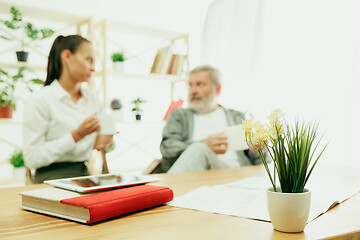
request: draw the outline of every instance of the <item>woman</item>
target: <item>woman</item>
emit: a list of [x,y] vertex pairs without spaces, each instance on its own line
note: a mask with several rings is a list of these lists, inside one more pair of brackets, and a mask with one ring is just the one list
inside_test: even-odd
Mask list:
[[[88,88],[84,87],[82,83],[87,82],[94,71],[94,51],[90,42],[81,36],[72,35],[68,36],[58,36],[55,40],[49,54],[45,87],[30,96],[25,106],[23,130],[24,152],[24,160],[27,167],[36,170],[34,182],[41,184],[44,180],[89,175],[85,163],[88,159],[95,143],[96,133],[100,128],[99,122],[96,115],[102,112],[102,106],[99,100]],[[112,135],[95,148],[99,150],[110,147],[112,143]]]

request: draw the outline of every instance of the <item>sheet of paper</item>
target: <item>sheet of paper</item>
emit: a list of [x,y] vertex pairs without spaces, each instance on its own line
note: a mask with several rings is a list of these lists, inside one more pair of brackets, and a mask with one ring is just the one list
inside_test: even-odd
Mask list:
[[169,205],[203,211],[230,215],[256,219],[270,221],[267,210],[266,197],[266,190],[267,182],[266,178],[253,177],[223,185],[201,187],[174,199]]
[[[203,211],[249,218],[267,221],[270,221],[267,209],[266,190],[270,186],[270,182],[267,178],[257,177],[252,177],[227,184],[212,186],[204,186],[176,198],[167,205]],[[323,185],[312,185],[308,187],[311,189],[312,197],[310,212],[309,217],[309,221],[326,212],[334,202],[341,202],[355,194],[360,190],[359,187],[349,186],[339,186],[335,187],[332,185],[328,187]]]
[[310,189],[311,193],[311,203],[310,214],[309,219],[312,220],[319,216],[319,215],[328,211],[330,207],[336,206],[335,202],[336,203],[341,203],[352,196],[360,191],[360,186],[355,186],[335,184],[330,184],[330,185],[322,183],[323,184],[317,183],[319,184],[309,184],[306,188]]
[[189,193],[174,199],[169,205],[186,208],[209,212],[224,214],[269,221],[269,217],[267,212],[266,199],[266,192],[257,190],[245,189],[234,190],[232,187],[220,186],[209,187],[208,185],[197,189]]

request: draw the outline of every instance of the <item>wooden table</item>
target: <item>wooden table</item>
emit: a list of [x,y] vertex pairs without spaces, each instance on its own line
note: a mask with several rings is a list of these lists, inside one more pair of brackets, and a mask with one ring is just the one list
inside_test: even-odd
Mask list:
[[[271,223],[237,217],[166,206],[156,207],[146,211],[141,211],[91,225],[86,225],[57,218],[21,210],[18,206],[21,200],[18,194],[21,191],[44,187],[49,187],[45,185],[31,185],[24,187],[1,189],[0,204],[0,239],[142,239],[230,239],[324,239],[360,239],[360,197],[359,193],[334,208],[308,224],[303,232],[294,234],[284,233],[273,230]],[[226,183],[252,176],[264,176],[265,172],[262,166],[253,166],[235,169],[217,170],[176,174],[158,174],[163,180],[153,185],[168,186],[174,190],[175,196],[181,195],[203,185],[214,185]],[[330,185],[333,181],[360,186],[359,168],[349,167],[330,167],[317,168],[312,178]]]

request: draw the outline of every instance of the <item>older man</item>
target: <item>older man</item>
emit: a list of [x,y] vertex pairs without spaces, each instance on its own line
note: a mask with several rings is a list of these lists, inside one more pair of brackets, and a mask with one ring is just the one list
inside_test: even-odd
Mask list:
[[198,171],[207,169],[226,168],[231,168],[256,164],[261,162],[258,155],[248,151],[236,151],[228,149],[228,142],[224,130],[229,126],[241,124],[244,118],[244,114],[240,112],[226,108],[218,104],[217,98],[221,91],[220,74],[218,70],[208,65],[197,67],[190,72],[189,81],[189,91],[188,108],[184,109],[176,109],[171,112],[163,131],[160,149],[163,156],[160,166],[160,172],[167,172],[172,173],[177,172]]

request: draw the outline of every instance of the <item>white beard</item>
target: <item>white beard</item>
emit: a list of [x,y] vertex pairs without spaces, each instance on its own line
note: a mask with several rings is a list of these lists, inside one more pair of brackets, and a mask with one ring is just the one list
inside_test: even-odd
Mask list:
[[201,101],[197,103],[193,102],[192,102],[191,98],[193,97],[189,96],[189,100],[188,107],[193,110],[197,113],[207,113],[214,109],[218,104],[217,97],[215,90],[211,93],[210,93],[208,97],[201,99]]

